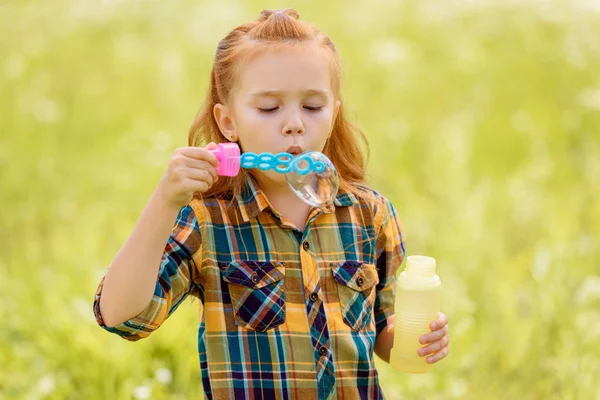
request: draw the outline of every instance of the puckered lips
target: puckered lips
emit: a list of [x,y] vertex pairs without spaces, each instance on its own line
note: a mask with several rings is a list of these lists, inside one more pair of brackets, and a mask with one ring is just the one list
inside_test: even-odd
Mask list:
[[304,151],[302,147],[298,145],[292,145],[285,151],[288,153],[292,154],[294,157],[300,154]]

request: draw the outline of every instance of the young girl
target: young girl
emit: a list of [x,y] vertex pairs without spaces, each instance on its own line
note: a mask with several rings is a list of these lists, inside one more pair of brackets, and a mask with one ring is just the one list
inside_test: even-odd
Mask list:
[[[338,54],[331,40],[312,26],[299,21],[295,10],[264,11],[258,20],[236,28],[218,44],[206,102],[189,132],[189,146],[176,150],[133,231],[111,265],[96,292],[94,310],[98,323],[105,329],[132,341],[147,337],[169,317],[189,294],[202,299],[203,313],[198,335],[200,367],[204,391],[208,399],[359,399],[383,399],[374,362],[373,352],[388,362],[393,336],[395,275],[405,255],[402,228],[394,207],[386,198],[364,185],[364,163],[356,138],[361,135],[346,119],[340,97],[340,70]],[[236,142],[244,152],[299,153],[309,150],[323,152],[335,164],[340,176],[340,188],[333,203],[321,208],[309,206],[293,193],[280,173],[243,169],[234,179],[216,176],[217,158],[209,151],[216,142]],[[442,314],[431,325],[432,331],[422,337],[420,354],[433,364],[448,354],[447,318]]]

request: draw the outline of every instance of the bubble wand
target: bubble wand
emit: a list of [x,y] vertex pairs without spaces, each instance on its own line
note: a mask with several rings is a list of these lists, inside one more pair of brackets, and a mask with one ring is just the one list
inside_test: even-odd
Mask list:
[[304,201],[313,206],[321,206],[333,202],[339,186],[338,174],[332,163],[323,153],[311,151],[305,152],[295,157],[290,153],[282,152],[275,155],[268,153],[262,153],[258,154],[250,152],[240,154],[240,147],[235,143],[219,143],[216,148],[210,150],[217,158],[219,162],[216,173],[221,176],[237,176],[241,168],[248,169],[257,168],[264,171],[271,170],[280,173],[285,174],[287,182],[296,194]]

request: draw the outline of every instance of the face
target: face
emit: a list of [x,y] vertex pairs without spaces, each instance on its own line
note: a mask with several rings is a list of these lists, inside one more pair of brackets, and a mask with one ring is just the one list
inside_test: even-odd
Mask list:
[[[310,44],[301,47],[261,53],[255,57],[241,70],[238,83],[232,94],[232,103],[228,105],[216,105],[214,113],[222,132],[228,140],[238,141],[244,152],[269,153],[289,152],[296,155],[304,151],[322,151],[331,132],[340,102],[335,97],[331,87],[330,65],[326,55],[314,45]],[[261,184],[285,184],[285,176],[272,171],[263,172],[255,168],[254,172]]]

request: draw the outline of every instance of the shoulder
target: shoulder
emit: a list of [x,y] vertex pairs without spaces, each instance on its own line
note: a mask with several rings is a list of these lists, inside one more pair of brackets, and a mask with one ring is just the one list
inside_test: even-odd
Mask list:
[[187,205],[179,209],[166,249],[170,254],[176,254],[181,249],[185,250],[191,257],[201,248],[202,238],[196,213],[192,203],[188,203]]
[[175,225],[175,229],[180,231],[186,228],[193,228],[197,226],[197,222],[196,213],[191,202],[189,204],[180,208],[176,218]]
[[[399,215],[391,201],[385,196],[376,190],[365,185],[356,185],[357,192],[356,198],[359,204],[364,204],[369,206],[372,211],[373,224],[378,240],[381,240],[381,246],[389,246],[394,249],[394,252],[398,251],[403,257],[405,253],[405,233],[403,224]],[[397,264],[401,264],[401,260]]]
[[194,249],[197,249],[202,240],[202,236],[216,224],[222,223],[227,218],[222,214],[230,209],[231,204],[234,200],[220,197],[208,197],[204,198],[196,196],[186,205],[180,209],[176,218],[175,224],[171,237],[181,244],[185,244]]
[[363,215],[367,214],[376,233],[378,235],[391,225],[395,226],[399,231],[403,231],[402,223],[396,209],[391,200],[379,191],[364,184],[358,184],[354,183],[351,188],[352,194],[355,198],[355,207],[358,207]]
[[351,185],[353,194],[356,199],[356,203],[363,208],[366,207],[372,209],[373,213],[381,217],[382,221],[396,216],[397,213],[395,208],[391,201],[382,193],[364,184],[359,184],[355,183]]
[[223,220],[223,214],[231,212],[237,205],[237,200],[233,195],[223,194],[219,194],[221,195],[205,197],[195,196],[187,206],[181,210],[187,209],[190,212],[194,214],[198,224],[201,226],[211,222]]

